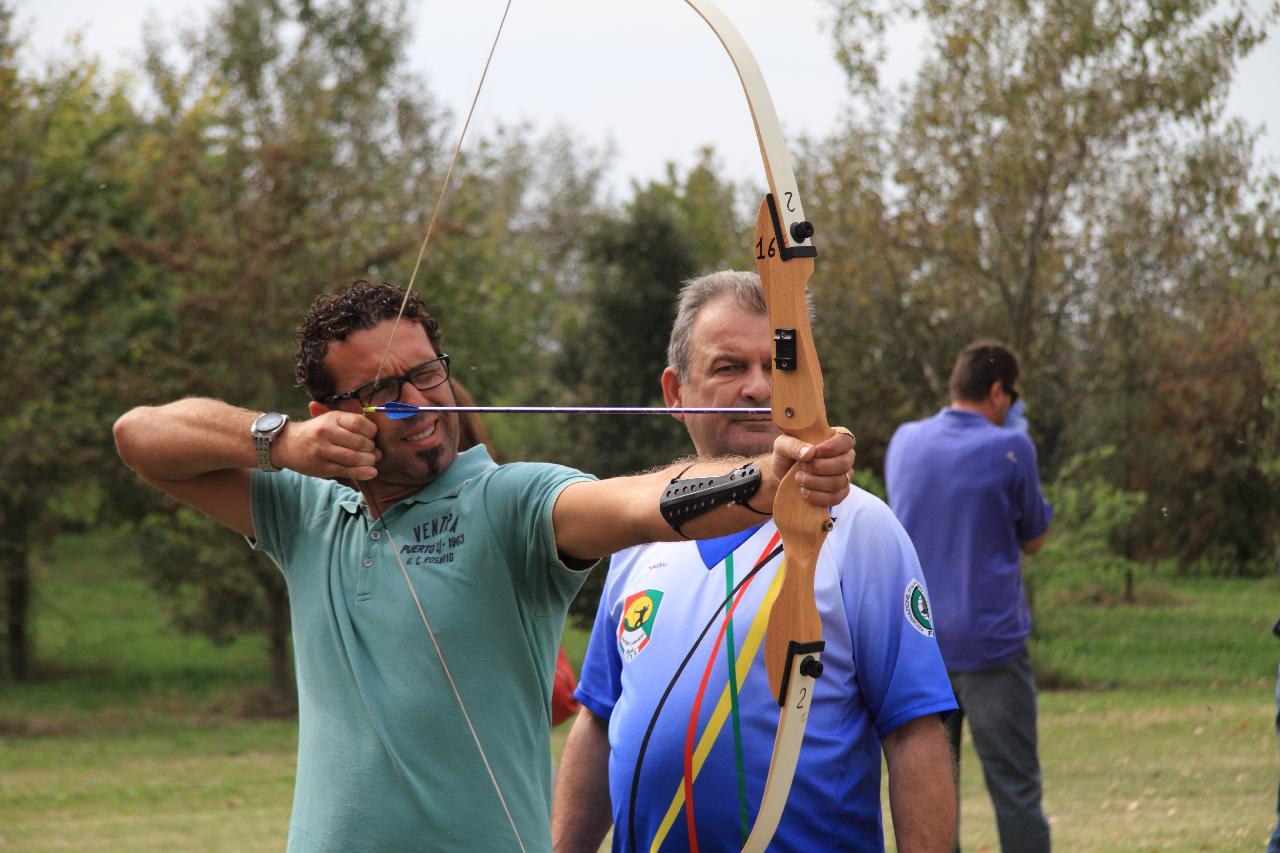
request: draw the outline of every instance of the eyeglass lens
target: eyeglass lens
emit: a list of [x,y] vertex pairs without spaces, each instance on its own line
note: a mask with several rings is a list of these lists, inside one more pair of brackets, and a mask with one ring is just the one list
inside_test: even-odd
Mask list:
[[425,391],[444,383],[449,378],[449,364],[447,355],[419,366],[409,373],[395,377],[387,377],[379,381],[367,394],[363,405],[382,406],[399,400],[402,392],[402,383],[407,381],[420,391]]

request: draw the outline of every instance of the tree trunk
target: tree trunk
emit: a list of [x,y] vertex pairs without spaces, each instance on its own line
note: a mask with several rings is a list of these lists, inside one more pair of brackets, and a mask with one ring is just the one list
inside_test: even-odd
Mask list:
[[27,522],[27,514],[14,502],[8,502],[0,510],[0,572],[3,576],[6,632],[5,662],[8,676],[16,681],[25,681],[31,676],[31,651],[28,627],[31,595],[29,528]]
[[269,653],[272,689],[282,706],[296,704],[295,687],[290,664],[288,640],[289,632],[289,615],[287,594],[282,583],[267,591]]
[[266,611],[266,626],[271,682],[272,704],[279,709],[296,709],[295,683],[292,674],[288,641],[290,628],[287,589],[282,576],[271,566],[266,566],[254,555],[250,555],[251,569],[261,588]]

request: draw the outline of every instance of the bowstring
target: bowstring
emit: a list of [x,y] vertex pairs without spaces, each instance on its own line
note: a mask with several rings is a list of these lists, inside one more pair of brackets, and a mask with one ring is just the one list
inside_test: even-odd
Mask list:
[[372,488],[365,489],[363,484],[353,480],[372,508],[376,511],[389,545],[408,588],[412,599],[442,668],[444,674],[468,728],[496,794],[522,853],[527,852],[508,804],[478,735],[477,730],[466,707],[456,682],[448,666],[439,642],[400,554],[380,505],[372,493]]
[[[393,538],[390,527],[372,489],[353,479],[353,483],[376,513],[391,549],[454,697],[520,849],[524,853],[526,849],[512,813],[454,678],[448,666],[440,644]],[[427,249],[445,200],[467,131],[470,125],[512,2],[507,0],[461,130],[456,143],[423,239],[420,245],[407,287],[375,374],[375,384],[380,380],[395,336],[411,295]]]
[[375,383],[379,381],[401,319],[406,309],[425,255],[428,244],[434,232],[437,220],[442,209],[467,131],[470,125],[500,37],[513,0],[507,0],[505,7],[486,59],[468,111],[456,143],[423,239],[420,245],[414,265],[385,349],[375,374]]

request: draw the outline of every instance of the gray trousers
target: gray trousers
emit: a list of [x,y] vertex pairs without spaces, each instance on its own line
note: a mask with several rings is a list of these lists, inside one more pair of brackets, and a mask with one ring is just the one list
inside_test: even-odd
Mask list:
[[[947,719],[945,726],[953,754],[953,771],[959,798],[961,727],[966,716],[994,808],[1002,852],[1007,853],[1038,853],[1051,850],[1049,826],[1041,806],[1042,782],[1037,753],[1036,694],[1029,656],[1025,651],[1019,657],[990,670],[948,673],[960,710]],[[957,825],[957,852],[960,837]]]

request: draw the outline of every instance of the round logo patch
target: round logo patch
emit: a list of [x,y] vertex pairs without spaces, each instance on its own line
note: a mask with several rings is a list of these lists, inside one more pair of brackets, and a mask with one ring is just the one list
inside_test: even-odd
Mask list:
[[918,580],[913,579],[908,585],[904,594],[904,614],[913,627],[923,635],[927,637],[932,637],[934,633],[929,603],[923,588]]

